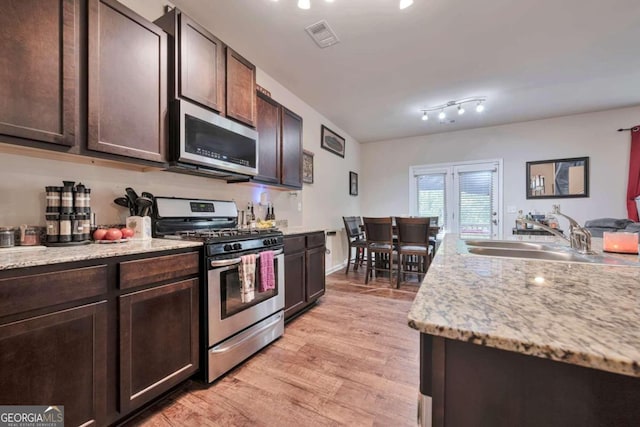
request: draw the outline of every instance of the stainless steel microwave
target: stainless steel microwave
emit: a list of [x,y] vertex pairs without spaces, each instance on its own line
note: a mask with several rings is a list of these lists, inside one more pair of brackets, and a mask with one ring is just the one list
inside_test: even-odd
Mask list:
[[209,168],[214,175],[219,171],[252,176],[257,174],[258,160],[258,134],[255,130],[226,118],[194,104],[181,100],[176,100],[174,107],[174,136],[172,143],[172,155],[175,166],[195,166],[204,173]]

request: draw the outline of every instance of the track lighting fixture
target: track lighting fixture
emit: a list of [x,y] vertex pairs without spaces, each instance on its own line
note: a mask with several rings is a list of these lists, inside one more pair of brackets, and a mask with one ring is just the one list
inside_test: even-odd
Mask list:
[[423,121],[427,121],[429,119],[428,114],[425,110],[423,113],[422,119]]
[[466,111],[463,104],[472,103],[476,103],[475,111],[478,113],[484,112],[485,107],[484,103],[488,100],[484,95],[479,97],[475,97],[463,98],[464,99],[450,101],[445,104],[435,106],[421,109],[420,111],[423,113],[422,120],[427,120],[428,112],[439,111],[438,116],[440,123],[446,123],[445,120],[447,116],[446,110],[453,107],[457,108],[457,112],[459,116],[464,115]]

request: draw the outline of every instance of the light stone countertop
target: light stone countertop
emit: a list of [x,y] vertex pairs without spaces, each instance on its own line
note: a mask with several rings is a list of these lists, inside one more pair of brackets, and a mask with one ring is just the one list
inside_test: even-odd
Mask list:
[[316,227],[300,226],[293,227],[283,227],[278,230],[282,231],[285,236],[299,234],[306,234],[316,232],[324,232],[325,230],[321,228]]
[[175,240],[167,239],[153,239],[146,241],[131,241],[124,243],[101,244],[95,243],[77,246],[37,248],[31,250],[15,252],[8,250],[0,249],[0,270],[4,270],[85,260],[146,253],[192,247],[202,246],[201,242]]
[[[439,249],[419,290],[408,315],[409,326],[422,332],[436,336],[453,339],[640,378],[640,268],[634,267],[540,261],[482,256],[457,253],[458,235],[447,235]],[[594,249],[601,249],[602,240],[594,238]],[[638,255],[620,256],[638,262]]]

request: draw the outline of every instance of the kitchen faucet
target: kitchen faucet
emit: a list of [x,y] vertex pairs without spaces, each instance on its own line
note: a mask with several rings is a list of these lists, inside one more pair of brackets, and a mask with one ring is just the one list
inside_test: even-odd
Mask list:
[[556,236],[560,237],[569,242],[571,247],[582,254],[592,254],[596,253],[591,248],[591,243],[592,235],[590,231],[582,226],[575,220],[567,215],[561,213],[559,205],[553,205],[553,210],[552,214],[561,216],[565,218],[569,221],[569,238],[555,229],[532,219],[522,218],[518,219],[517,221],[523,224],[529,224],[537,226],[547,231]]

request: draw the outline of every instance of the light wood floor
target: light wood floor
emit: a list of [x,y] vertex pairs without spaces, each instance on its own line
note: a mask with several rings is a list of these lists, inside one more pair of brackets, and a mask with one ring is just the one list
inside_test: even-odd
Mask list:
[[327,291],[314,308],[287,324],[284,336],[210,386],[191,382],[129,422],[128,425],[157,426],[314,426],[337,425],[362,426],[415,426],[419,377],[419,333],[407,326],[407,314],[418,285],[403,285],[400,290],[391,289],[388,280],[377,278],[364,287],[364,276],[359,272],[345,275],[343,270],[327,276]]

